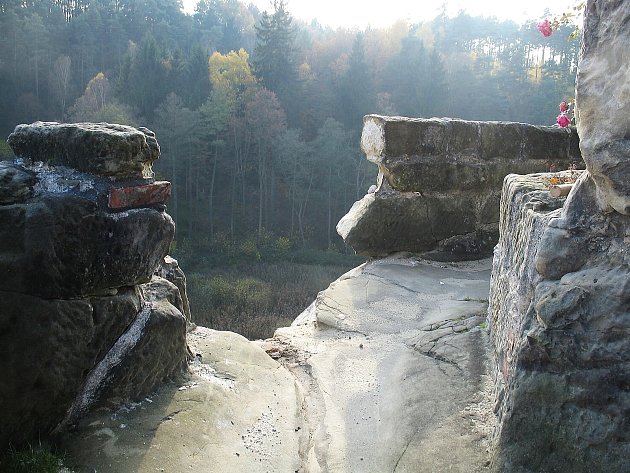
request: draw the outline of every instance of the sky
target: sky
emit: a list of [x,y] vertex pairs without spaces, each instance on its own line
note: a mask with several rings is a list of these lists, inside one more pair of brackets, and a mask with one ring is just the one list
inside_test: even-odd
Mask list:
[[[293,17],[309,22],[316,18],[320,24],[335,27],[360,28],[389,26],[400,18],[414,22],[430,20],[440,13],[445,4],[448,16],[455,16],[461,9],[474,16],[494,16],[501,20],[512,20],[518,23],[530,19],[544,18],[545,9],[549,9],[552,15],[568,11],[576,0],[287,0],[288,10]],[[272,11],[271,0],[245,0],[245,3],[254,3],[261,10]],[[184,7],[187,12],[193,12],[197,0],[183,0]]]

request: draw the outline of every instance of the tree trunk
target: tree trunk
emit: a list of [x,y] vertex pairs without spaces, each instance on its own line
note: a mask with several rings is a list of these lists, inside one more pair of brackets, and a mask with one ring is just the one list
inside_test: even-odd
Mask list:
[[332,207],[331,209],[332,203],[332,166],[329,166],[328,194],[328,215],[327,230],[328,248],[330,248],[332,240],[331,239],[332,212]]
[[208,199],[209,206],[208,210],[209,228],[209,236],[212,237],[214,233],[213,217],[213,200],[215,184],[217,163],[218,161],[218,146],[215,145],[215,150],[212,169],[210,184],[209,193],[209,201]]
[[290,194],[291,202],[291,227],[290,234],[293,235],[294,233],[295,213],[296,209],[295,205],[296,197],[296,185],[297,163],[297,155],[294,155],[293,166],[293,172],[291,180]]
[[306,211],[307,206],[310,199],[310,192],[312,188],[313,178],[313,174],[311,173],[308,187],[306,195],[303,201],[299,204],[297,216],[299,226],[299,230],[302,242],[302,248],[306,247],[306,244],[304,230],[304,218]]
[[258,161],[259,165],[258,170],[259,192],[259,201],[258,224],[258,233],[262,235],[263,223],[263,217],[264,195],[264,182],[265,176],[264,169],[265,165],[263,156],[261,154],[260,145],[259,147],[259,154]]

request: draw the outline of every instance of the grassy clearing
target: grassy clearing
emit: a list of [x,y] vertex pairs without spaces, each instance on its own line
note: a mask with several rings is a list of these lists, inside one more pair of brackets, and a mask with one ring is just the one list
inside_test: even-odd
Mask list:
[[324,289],[342,274],[364,262],[365,258],[347,254],[332,246],[328,251],[298,247],[288,238],[265,231],[236,239],[224,234],[215,234],[212,238],[176,242],[171,249],[173,255],[187,274],[188,290],[193,322],[213,329],[234,331],[250,339],[270,338],[277,327],[289,325],[315,298],[318,292]]
[[335,265],[312,264],[283,261],[275,263],[263,262],[248,264],[242,264],[200,273],[193,273],[188,276],[188,289],[193,321],[198,324],[219,330],[230,330],[241,334],[250,339],[270,338],[277,327],[289,325],[315,298],[318,292],[324,289],[339,276],[361,263],[361,259],[352,258]]

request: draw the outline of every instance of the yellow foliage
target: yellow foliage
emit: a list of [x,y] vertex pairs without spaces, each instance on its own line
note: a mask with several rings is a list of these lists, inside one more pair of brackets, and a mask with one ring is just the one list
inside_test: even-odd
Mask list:
[[303,81],[309,81],[314,79],[315,77],[312,71],[310,66],[306,61],[299,66],[298,71],[298,75],[300,80]]
[[538,66],[534,66],[529,69],[527,74],[528,76],[529,81],[533,83],[538,83],[541,81],[542,77],[542,71],[540,67]]
[[96,110],[101,108],[109,101],[110,89],[110,84],[103,72],[98,72],[87,84],[83,97],[85,102],[92,108]]
[[292,244],[289,238],[285,237],[279,237],[276,241],[275,243],[276,249],[280,250],[278,251],[286,252],[291,249]]
[[226,93],[237,96],[238,92],[256,83],[255,77],[252,72],[249,62],[249,55],[242,47],[238,52],[232,51],[225,55],[215,51],[209,59],[209,77],[213,87],[223,89]]
[[503,68],[504,70],[504,65],[498,60],[494,60],[491,67],[491,74],[494,75],[498,74]]
[[376,76],[380,76],[387,67],[390,58],[399,52],[401,48],[402,41],[409,33],[409,23],[405,20],[398,20],[387,29],[375,28],[377,29],[369,29],[365,31],[365,56],[369,57]]

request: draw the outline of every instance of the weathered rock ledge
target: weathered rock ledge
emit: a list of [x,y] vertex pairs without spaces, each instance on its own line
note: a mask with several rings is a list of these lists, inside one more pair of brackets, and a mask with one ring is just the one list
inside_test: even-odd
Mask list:
[[159,158],[160,149],[153,132],[145,128],[137,129],[129,126],[103,123],[75,123],[71,124],[51,122],[34,122],[36,123],[18,125],[7,141],[17,156],[37,162],[43,162],[58,166],[65,166],[84,172],[113,178],[132,179],[153,179],[151,163]]
[[572,163],[582,165],[576,130],[536,126],[519,123],[466,121],[453,119],[417,119],[370,115],[365,117],[361,145],[369,160],[379,166],[379,174],[376,189],[354,205],[338,224],[337,231],[351,247],[360,254],[381,255],[397,251],[421,252],[436,250],[435,258],[446,259],[478,258],[491,253],[498,237],[499,206],[503,179],[509,173],[523,174],[548,171],[550,167],[566,170]]

